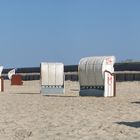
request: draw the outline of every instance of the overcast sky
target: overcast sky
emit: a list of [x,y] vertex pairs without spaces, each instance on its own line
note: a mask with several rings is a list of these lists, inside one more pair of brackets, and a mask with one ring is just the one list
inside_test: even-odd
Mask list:
[[112,55],[116,55],[117,61],[129,59],[140,60],[140,0],[0,0],[0,64],[6,67],[34,67],[39,66],[41,61],[56,62],[63,62],[65,65],[78,64],[80,59],[87,56]]

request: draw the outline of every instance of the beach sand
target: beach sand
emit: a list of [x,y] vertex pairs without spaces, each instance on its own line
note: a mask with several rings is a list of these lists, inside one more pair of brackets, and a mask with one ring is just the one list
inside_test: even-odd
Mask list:
[[117,82],[117,92],[116,97],[111,97],[107,98],[101,97],[79,97],[79,87],[78,82],[65,81],[66,91],[65,96],[42,96],[40,93],[40,81],[24,81],[24,86],[11,86],[9,80],[5,80],[4,85],[5,92],[0,93],[0,140],[139,140],[140,138],[140,82]]

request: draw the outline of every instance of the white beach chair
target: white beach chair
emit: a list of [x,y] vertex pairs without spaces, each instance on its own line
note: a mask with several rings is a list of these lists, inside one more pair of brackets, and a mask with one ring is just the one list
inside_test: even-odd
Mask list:
[[2,76],[2,72],[4,67],[2,66],[0,66],[0,92],[3,92],[4,90],[4,80]]
[[113,68],[115,61],[115,57],[113,56],[98,56],[96,57],[90,57],[82,58],[79,63],[78,73],[79,75],[80,91],[80,95],[83,96],[90,96],[94,95],[107,97],[111,96],[115,96],[116,87],[115,84],[114,67]]
[[48,95],[63,94],[64,92],[64,65],[61,63],[52,63],[42,62],[41,65],[41,91],[42,95]]

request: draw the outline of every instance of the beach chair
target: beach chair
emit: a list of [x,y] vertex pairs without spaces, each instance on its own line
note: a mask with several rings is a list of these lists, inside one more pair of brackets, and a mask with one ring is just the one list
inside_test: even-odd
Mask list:
[[115,57],[113,56],[98,56],[96,57],[90,57],[82,58],[79,63],[78,71],[80,88],[80,95],[83,96],[101,96],[108,97],[115,96],[116,90],[116,82],[114,72],[114,66],[113,68],[115,61]]
[[18,86],[23,85],[23,83],[22,76],[18,74],[14,74],[13,76],[12,74],[11,81],[11,85],[20,85]]
[[41,66],[40,70],[41,68],[41,94],[44,95],[54,95],[63,94],[64,92],[64,65],[61,63],[52,63],[42,62],[40,68]]
[[11,69],[8,73],[8,77],[11,81],[11,85],[23,85],[22,76],[16,73],[17,71],[17,69],[15,68],[13,69]]
[[2,66],[0,66],[0,92],[3,92],[4,90],[4,78],[2,76],[2,72],[4,67]]

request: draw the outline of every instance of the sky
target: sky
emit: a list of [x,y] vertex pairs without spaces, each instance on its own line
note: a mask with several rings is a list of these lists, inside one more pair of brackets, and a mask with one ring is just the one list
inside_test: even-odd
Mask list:
[[39,67],[41,62],[61,62],[68,65],[78,64],[80,59],[84,57],[93,56],[102,56],[113,55],[116,57],[117,61],[121,61],[129,59],[136,61],[140,61],[140,0],[0,0],[0,64],[7,68],[16,67]]

